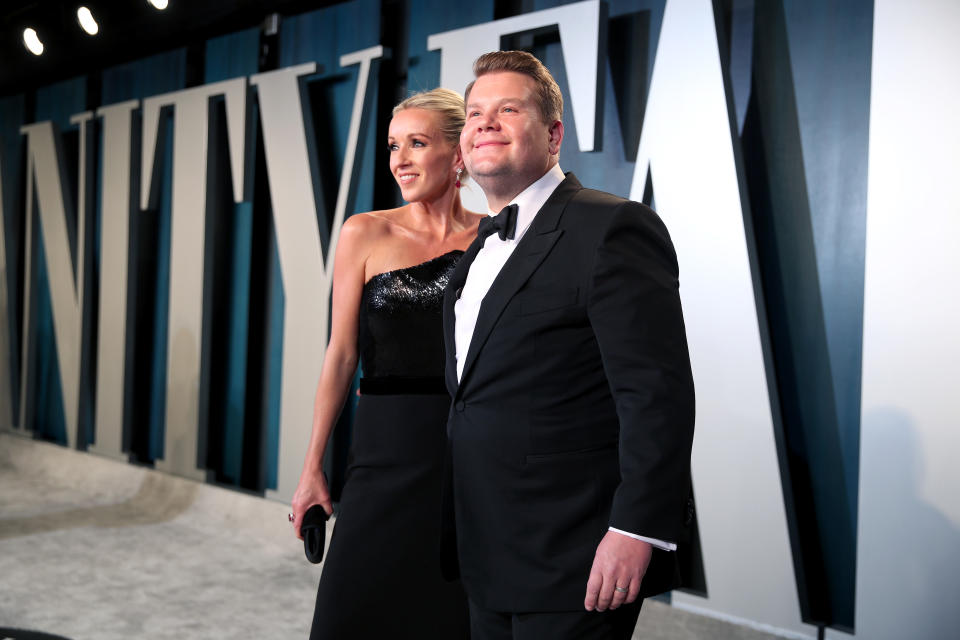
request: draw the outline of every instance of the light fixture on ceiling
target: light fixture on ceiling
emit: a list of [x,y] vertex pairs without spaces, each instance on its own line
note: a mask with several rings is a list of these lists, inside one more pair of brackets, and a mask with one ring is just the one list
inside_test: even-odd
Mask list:
[[23,40],[26,47],[31,53],[38,56],[42,54],[44,50],[44,45],[40,40],[36,31],[32,28],[28,28],[24,29],[23,36]]
[[149,4],[150,4],[159,10],[163,10],[167,8],[168,4],[168,0],[148,0]]
[[82,6],[77,9],[77,20],[86,33],[90,35],[96,35],[100,29],[89,8]]

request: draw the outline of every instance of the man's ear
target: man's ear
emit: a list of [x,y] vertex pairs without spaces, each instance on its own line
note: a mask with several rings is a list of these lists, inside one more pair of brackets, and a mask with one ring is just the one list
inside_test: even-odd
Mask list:
[[564,134],[563,122],[558,120],[553,122],[548,129],[549,139],[549,150],[551,155],[558,155]]

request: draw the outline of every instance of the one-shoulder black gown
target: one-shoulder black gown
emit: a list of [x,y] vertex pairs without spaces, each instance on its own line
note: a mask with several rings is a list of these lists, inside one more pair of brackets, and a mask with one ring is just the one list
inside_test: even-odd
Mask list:
[[450,400],[443,383],[444,357],[442,329],[442,292],[462,251],[453,251],[421,264],[375,275],[364,285],[359,316],[359,345],[363,374],[343,495],[318,589],[311,640],[403,638],[456,640],[469,637],[468,609],[462,587],[441,578],[439,545],[441,481]]

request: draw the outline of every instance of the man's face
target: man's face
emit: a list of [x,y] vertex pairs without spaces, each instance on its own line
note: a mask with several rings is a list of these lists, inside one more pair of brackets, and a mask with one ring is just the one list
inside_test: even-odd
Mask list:
[[461,135],[461,148],[467,169],[489,196],[491,188],[499,192],[512,190],[511,197],[545,174],[555,162],[562,137],[562,123],[543,123],[536,99],[533,79],[526,75],[514,72],[496,72],[479,76],[469,94],[466,107],[466,123]]

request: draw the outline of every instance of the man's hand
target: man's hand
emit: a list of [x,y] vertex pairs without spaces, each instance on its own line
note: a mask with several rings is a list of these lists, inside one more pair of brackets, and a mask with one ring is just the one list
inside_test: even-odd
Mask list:
[[598,546],[586,588],[585,607],[587,611],[614,609],[625,603],[633,603],[639,595],[641,582],[651,559],[652,547],[649,543],[612,531],[608,531]]

